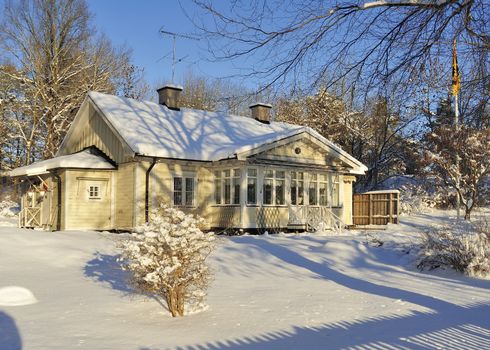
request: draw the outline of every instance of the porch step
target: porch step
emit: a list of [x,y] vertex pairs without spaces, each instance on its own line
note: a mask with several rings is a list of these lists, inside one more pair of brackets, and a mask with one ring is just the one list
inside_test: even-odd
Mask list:
[[290,230],[300,230],[305,231],[306,229],[306,224],[304,223],[291,223],[287,225],[287,229]]

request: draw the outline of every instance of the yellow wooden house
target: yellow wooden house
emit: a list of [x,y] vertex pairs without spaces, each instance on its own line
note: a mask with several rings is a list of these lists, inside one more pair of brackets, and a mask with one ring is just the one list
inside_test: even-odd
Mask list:
[[22,200],[18,226],[58,230],[130,230],[148,220],[148,212],[161,201],[205,218],[210,228],[257,230],[267,231],[337,228],[352,223],[352,187],[356,175],[364,174],[367,169],[364,165],[311,128],[270,120],[270,105],[258,103],[250,106],[251,116],[238,116],[179,107],[180,87],[168,85],[158,90],[159,103],[141,101],[94,92],[90,92],[82,104],[64,140],[56,157],[12,170],[9,175],[22,180]]

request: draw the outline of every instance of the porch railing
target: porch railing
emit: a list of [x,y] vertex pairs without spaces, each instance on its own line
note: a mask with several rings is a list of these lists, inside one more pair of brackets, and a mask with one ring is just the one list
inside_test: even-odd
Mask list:
[[339,233],[345,225],[341,218],[336,215],[332,212],[331,208],[322,206],[289,206],[289,221],[288,226],[292,228],[294,227],[298,228],[303,227],[309,231],[318,232],[328,230],[332,230]]

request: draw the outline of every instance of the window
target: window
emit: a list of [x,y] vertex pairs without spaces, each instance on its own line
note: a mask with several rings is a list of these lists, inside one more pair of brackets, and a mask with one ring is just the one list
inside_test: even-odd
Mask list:
[[328,179],[326,174],[320,174],[319,177],[319,205],[322,206],[327,206],[328,204],[328,199],[327,201],[328,196],[327,193]]
[[273,204],[273,179],[274,181],[273,175],[273,171],[271,170],[266,170],[264,173],[263,194],[263,204],[269,205]]
[[327,192],[328,184],[328,179],[327,174],[310,174],[309,191],[309,197],[308,201],[309,205],[314,205],[327,206],[328,202]]
[[275,182],[275,196],[276,204],[279,205],[284,205],[285,203],[285,172],[283,171],[276,171]]
[[247,204],[256,204],[257,202],[257,169],[248,169],[247,172]]
[[214,174],[215,177],[214,182],[215,185],[214,190],[215,204],[228,204],[226,205],[235,204],[240,204],[240,169],[234,169],[232,170],[215,171]]
[[263,204],[268,205],[281,205],[285,204],[285,172],[277,170],[275,171],[271,170],[267,170],[264,172],[263,195]]
[[226,170],[223,172],[224,178],[224,204],[230,204],[231,202],[231,187],[230,170]]
[[232,187],[233,185],[233,204],[240,204],[240,169],[234,169],[233,172]]
[[221,193],[222,189],[221,184],[222,181],[221,176],[221,171],[216,171],[214,172],[215,178],[214,182],[215,186],[214,188],[215,192],[215,204],[221,204]]
[[340,187],[339,179],[339,175],[332,175],[332,205],[333,207],[337,207],[340,206],[340,197],[339,193]]
[[291,204],[294,205],[304,205],[304,173],[302,172],[291,172]]
[[195,181],[194,177],[174,177],[174,206],[193,206],[194,204],[195,189],[194,182]]
[[309,191],[309,205],[318,205],[318,198],[317,194],[318,190],[318,178],[317,174],[310,174]]
[[90,185],[88,189],[89,197],[89,199],[100,199],[100,187],[95,185]]

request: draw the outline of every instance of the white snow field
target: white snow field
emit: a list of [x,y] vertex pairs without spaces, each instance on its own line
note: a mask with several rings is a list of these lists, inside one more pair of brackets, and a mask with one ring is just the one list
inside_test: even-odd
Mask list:
[[490,280],[473,279],[451,271],[418,272],[414,266],[414,254],[407,251],[419,232],[430,224],[448,220],[444,211],[404,218],[403,224],[390,226],[382,233],[371,233],[386,243],[376,248],[376,242],[366,243],[366,235],[362,231],[349,236],[324,237],[284,235],[223,238],[211,260],[215,275],[207,301],[210,307],[206,312],[173,319],[161,303],[145,296],[132,294],[125,281],[125,274],[119,270],[113,240],[122,237],[113,234],[92,232],[43,232],[0,226],[0,287],[10,290],[29,291],[37,302],[28,305],[8,306],[0,305],[0,349],[126,349],[145,350],[168,349],[282,349],[460,349],[477,350],[490,349]]

